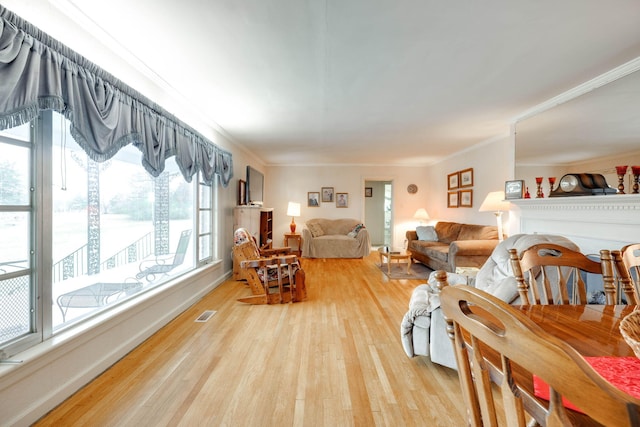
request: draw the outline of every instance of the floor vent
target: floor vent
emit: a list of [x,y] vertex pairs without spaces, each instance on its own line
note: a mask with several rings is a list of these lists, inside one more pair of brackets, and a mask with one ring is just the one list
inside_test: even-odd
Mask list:
[[207,322],[211,317],[217,313],[217,311],[211,310],[206,310],[194,321],[197,322]]

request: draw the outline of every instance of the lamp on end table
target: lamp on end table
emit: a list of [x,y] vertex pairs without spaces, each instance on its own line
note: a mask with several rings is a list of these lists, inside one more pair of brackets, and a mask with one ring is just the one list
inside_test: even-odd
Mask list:
[[496,217],[498,229],[498,233],[499,241],[503,241],[502,220],[502,215],[504,211],[508,211],[510,208],[510,203],[505,200],[505,196],[503,191],[497,191],[493,192],[490,192],[486,197],[479,209],[480,212],[493,211]]
[[424,208],[419,208],[415,213],[413,217],[419,220],[420,224],[429,219],[429,216],[427,212]]
[[287,215],[292,217],[292,222],[291,220],[290,227],[291,233],[295,233],[296,228],[296,224],[295,223],[294,218],[300,216],[300,203],[292,202],[288,202]]

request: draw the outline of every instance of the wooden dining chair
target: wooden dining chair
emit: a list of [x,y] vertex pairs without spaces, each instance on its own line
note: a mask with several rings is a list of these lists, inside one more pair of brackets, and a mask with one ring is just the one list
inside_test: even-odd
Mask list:
[[[554,426],[581,425],[585,415],[606,426],[637,426],[640,421],[640,400],[623,392],[602,378],[573,347],[546,332],[514,307],[483,291],[469,286],[457,285],[445,287],[440,295],[441,305],[447,323],[448,333],[453,342],[462,392],[470,426],[496,426],[500,425],[515,426],[538,425]],[[537,397],[533,385],[533,374],[548,385],[548,401]],[[562,398],[567,399],[583,412],[570,411],[565,408]],[[492,381],[497,384],[499,392],[492,394]]]
[[616,277],[619,283],[619,287],[624,294],[628,304],[640,304],[640,244],[632,244],[624,247],[620,250],[615,250],[611,251],[612,259],[615,267]]
[[518,291],[523,304],[588,304],[586,280],[586,274],[594,274],[602,277],[606,304],[616,304],[616,290],[613,274],[614,267],[610,252],[606,250],[600,251],[600,261],[595,261],[580,252],[572,250],[562,246],[548,243],[535,245],[524,251],[519,257],[516,249],[509,249],[511,266],[518,285]]

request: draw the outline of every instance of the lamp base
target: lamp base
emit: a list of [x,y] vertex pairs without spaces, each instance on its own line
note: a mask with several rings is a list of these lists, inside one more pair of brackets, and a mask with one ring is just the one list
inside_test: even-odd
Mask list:
[[296,224],[293,219],[292,217],[292,222],[290,223],[290,227],[291,233],[295,233],[296,228]]

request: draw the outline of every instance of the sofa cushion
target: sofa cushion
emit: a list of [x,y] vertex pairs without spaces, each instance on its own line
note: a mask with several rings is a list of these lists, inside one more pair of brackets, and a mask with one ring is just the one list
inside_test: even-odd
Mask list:
[[461,228],[459,233],[456,240],[498,240],[497,226],[475,225],[464,224]]
[[325,234],[320,224],[314,222],[310,222],[306,224],[306,225],[313,237],[319,237],[324,235]]
[[434,227],[432,226],[418,226],[417,228],[416,226],[416,231],[418,239],[422,241],[438,241],[438,236]]
[[438,236],[438,240],[443,243],[449,244],[454,241],[458,239],[458,235],[460,231],[463,226],[463,224],[451,222],[438,222],[435,226],[435,230]]

